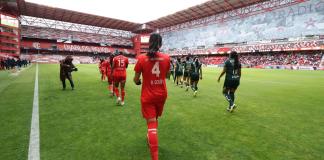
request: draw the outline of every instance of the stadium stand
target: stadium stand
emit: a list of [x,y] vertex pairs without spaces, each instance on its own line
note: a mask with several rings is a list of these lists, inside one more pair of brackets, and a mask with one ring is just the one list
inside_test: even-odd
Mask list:
[[[318,51],[304,51],[302,52],[282,52],[276,53],[272,52],[260,53],[252,53],[240,54],[240,62],[241,62],[243,66],[247,67],[264,68],[285,68],[289,69],[293,66],[312,68],[314,67],[319,68],[323,66],[323,61],[324,57],[322,52]],[[206,65],[216,66],[222,66],[227,58],[229,56],[225,55],[212,55],[210,56],[199,56],[202,63]]]
[[122,37],[116,37],[108,35],[97,34],[91,33],[85,33],[81,32],[64,30],[49,28],[40,27],[28,26],[22,26],[22,37],[29,38],[45,39],[54,40],[63,40],[80,42],[93,43],[105,43],[110,45],[131,46],[132,46],[132,42],[130,38]]
[[[256,41],[291,38],[295,38],[310,35],[321,35],[324,31],[324,15],[322,14],[323,6],[318,0],[311,0],[307,1],[287,1],[280,3],[273,3],[272,9],[262,3],[253,6],[249,6],[204,18],[195,20],[177,25],[159,29],[163,36],[164,41],[163,50],[189,48],[196,48],[199,46],[213,47],[217,43],[244,43]],[[246,10],[252,13],[246,14],[236,14]],[[257,12],[258,10],[262,10],[262,12]]]
[[[32,62],[45,63],[59,63],[59,61],[64,59],[66,56],[67,55],[62,55],[44,54],[24,54],[20,56],[22,57],[20,58],[31,60]],[[74,55],[73,58],[73,63],[78,64],[96,64],[99,62],[100,58],[106,58],[103,56],[96,56],[92,55],[88,56]],[[129,61],[130,64],[135,64],[136,60],[135,58],[131,58],[130,56]]]

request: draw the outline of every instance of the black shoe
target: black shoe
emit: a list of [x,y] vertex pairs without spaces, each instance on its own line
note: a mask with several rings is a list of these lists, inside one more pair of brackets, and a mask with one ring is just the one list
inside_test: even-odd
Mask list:
[[230,105],[229,112],[233,112],[236,107],[236,105],[234,103],[231,107]]

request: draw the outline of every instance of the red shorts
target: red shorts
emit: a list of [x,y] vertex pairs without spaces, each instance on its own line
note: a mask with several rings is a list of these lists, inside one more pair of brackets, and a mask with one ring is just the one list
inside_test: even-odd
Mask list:
[[113,78],[114,83],[125,82],[126,82],[126,76],[118,76],[114,75]]
[[153,103],[145,103],[141,102],[142,110],[142,114],[145,119],[156,118],[161,116],[162,114],[165,102],[164,100],[163,102]]

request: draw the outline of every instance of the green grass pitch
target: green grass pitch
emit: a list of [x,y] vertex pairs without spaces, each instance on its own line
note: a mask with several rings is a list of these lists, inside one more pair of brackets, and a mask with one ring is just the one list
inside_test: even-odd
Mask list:
[[[214,68],[203,68],[203,78],[200,82],[198,96],[194,99],[191,91],[187,92],[182,88],[176,87],[171,81],[167,82],[169,94],[162,118],[160,118],[158,131],[160,160],[245,160],[254,159],[285,160],[290,159],[315,160],[324,159],[324,72],[320,71],[261,70],[257,69],[243,69],[241,84],[236,95],[236,103],[239,107],[233,114],[226,112],[227,103],[221,93],[224,78],[221,83],[217,83],[217,78],[221,70]],[[115,99],[109,97],[105,81],[101,83],[97,65],[78,65],[79,71],[73,74],[77,90],[71,91],[68,84],[67,90],[62,92],[59,77],[59,65],[39,65],[40,149],[41,160],[148,160],[150,156],[146,143],[146,124],[140,113],[140,86],[135,86],[132,81],[134,73],[133,66],[129,66],[127,81],[125,107],[115,106]],[[23,71],[17,76],[13,76],[4,71],[0,71],[0,160],[27,160],[35,72],[35,64],[31,67]]]

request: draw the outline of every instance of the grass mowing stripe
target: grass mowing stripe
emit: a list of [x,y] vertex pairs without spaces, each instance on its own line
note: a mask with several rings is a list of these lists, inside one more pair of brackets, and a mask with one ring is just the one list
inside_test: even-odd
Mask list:
[[9,71],[0,71],[0,124],[0,160],[26,160],[28,156],[28,148],[30,129],[30,124],[32,108],[33,100],[34,76],[35,69],[34,65],[22,72],[17,76],[11,76]]
[[[194,99],[191,91],[185,92],[183,88],[177,87],[171,81],[167,81],[169,96],[164,109],[163,115],[159,120],[159,126],[158,131],[161,160],[208,160],[225,159],[241,160],[258,159],[323,159],[324,154],[324,128],[323,107],[324,101],[322,97],[324,82],[321,78],[323,72],[244,69],[241,85],[236,93],[236,102],[239,107],[232,115],[225,111],[228,104],[222,94],[224,77],[220,83],[216,83],[218,76],[222,70],[211,68],[203,68],[203,80],[199,82],[198,96]],[[62,92],[59,78],[59,64],[53,65],[41,65],[39,76],[39,92],[41,136],[41,159],[52,160],[68,160],[73,159],[82,160],[95,159],[124,160],[128,159],[139,160],[149,160],[149,153],[146,143],[146,124],[141,115],[140,104],[140,86],[134,85],[132,81],[134,74],[133,65],[129,65],[126,89],[126,103],[124,107],[118,107],[114,104],[116,99],[109,98],[107,88],[107,82],[101,82],[97,65],[78,65],[79,71],[73,73],[76,88],[73,92],[69,86]],[[279,84],[255,81],[284,82]]]
[[28,156],[28,160],[39,160],[40,158],[40,151],[39,140],[40,142],[39,135],[39,108],[38,89],[38,64],[36,64],[35,84],[34,93],[33,106],[32,117],[30,134],[29,149]]

